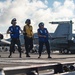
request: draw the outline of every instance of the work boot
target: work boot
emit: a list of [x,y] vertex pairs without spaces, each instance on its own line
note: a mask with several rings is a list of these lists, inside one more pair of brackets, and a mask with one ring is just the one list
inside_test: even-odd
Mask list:
[[9,55],[8,58],[11,58],[13,56]]
[[48,58],[53,58],[49,56],[48,56]]
[[41,58],[41,56],[40,54],[38,58]]
[[30,57],[29,53],[28,55],[27,53],[26,57]]

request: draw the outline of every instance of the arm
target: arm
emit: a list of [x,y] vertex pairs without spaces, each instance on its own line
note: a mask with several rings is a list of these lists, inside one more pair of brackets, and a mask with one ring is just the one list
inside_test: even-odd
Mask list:
[[23,30],[23,35],[26,35],[26,30],[24,25]]
[[51,39],[52,37],[52,36],[48,31],[47,29],[48,35]]
[[32,26],[31,35],[32,33],[32,38],[34,38],[33,28]]
[[38,36],[41,37],[45,37],[47,36],[41,35],[38,33]]
[[52,35],[48,32],[49,37],[52,38]]
[[11,32],[9,28],[6,33],[9,34],[11,34]]
[[24,33],[24,31],[20,28],[21,33]]
[[38,36],[39,37],[47,37],[45,35],[41,35],[39,32],[39,30],[37,30]]

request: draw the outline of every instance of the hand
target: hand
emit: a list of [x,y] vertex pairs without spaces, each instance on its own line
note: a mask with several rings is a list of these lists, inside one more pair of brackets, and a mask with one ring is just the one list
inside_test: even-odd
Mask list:
[[42,36],[45,38],[46,38],[46,36]]
[[8,33],[7,31],[7,34],[11,34],[13,33],[9,31]]

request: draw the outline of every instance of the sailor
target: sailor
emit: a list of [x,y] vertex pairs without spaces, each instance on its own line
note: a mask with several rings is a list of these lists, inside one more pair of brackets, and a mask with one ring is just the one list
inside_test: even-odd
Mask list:
[[20,27],[19,25],[16,25],[17,21],[16,23],[16,18],[13,18],[11,21],[12,26],[9,27],[7,31],[7,34],[10,34],[11,40],[10,51],[10,55],[8,57],[10,58],[11,57],[13,52],[14,52],[15,44],[17,44],[19,53],[19,57],[21,58],[21,46],[19,38],[20,32],[20,31],[23,32]]
[[30,54],[30,50],[32,50],[33,46],[33,28],[31,24],[31,20],[29,19],[28,18],[25,22],[25,26],[23,28],[24,35],[25,45],[26,53],[26,57],[30,57],[29,52]]
[[49,40],[48,38],[49,34],[47,28],[44,28],[44,23],[42,22],[40,23],[39,23],[38,27],[39,25],[39,27],[37,31],[39,39],[39,57],[38,58],[42,57],[41,56],[42,51],[43,49],[43,45],[45,45],[47,50],[48,56],[48,58],[51,58],[50,53],[50,47],[48,39]]

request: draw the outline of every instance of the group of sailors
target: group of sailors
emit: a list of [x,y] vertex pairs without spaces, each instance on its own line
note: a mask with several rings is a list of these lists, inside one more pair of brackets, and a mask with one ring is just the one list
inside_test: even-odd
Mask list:
[[[25,22],[25,26],[24,24],[23,31],[19,25],[17,25],[17,21],[16,18],[13,18],[11,21],[11,25],[9,28],[8,27],[7,34],[10,34],[11,40],[10,51],[9,49],[10,53],[8,57],[10,57],[8,58],[12,57],[12,52],[13,54],[15,50],[15,46],[14,48],[15,44],[17,44],[19,55],[20,59],[22,57],[21,46],[20,39],[19,38],[20,32],[23,33],[24,37],[25,47],[26,53],[26,57],[30,57],[29,53],[30,55],[30,50],[32,50],[33,46],[33,35],[34,37],[33,32],[33,28],[31,24],[31,20],[29,19],[28,18]],[[50,45],[48,40],[49,34],[47,28],[44,27],[44,23],[42,22],[41,21],[38,25],[37,34],[38,34],[39,44],[39,48],[38,52],[39,50],[38,54],[39,52],[39,57],[37,58],[41,58],[42,51],[43,49],[43,45],[47,46],[46,47],[47,52],[48,56],[48,58],[51,58],[50,53]],[[51,35],[50,36],[51,38]]]

